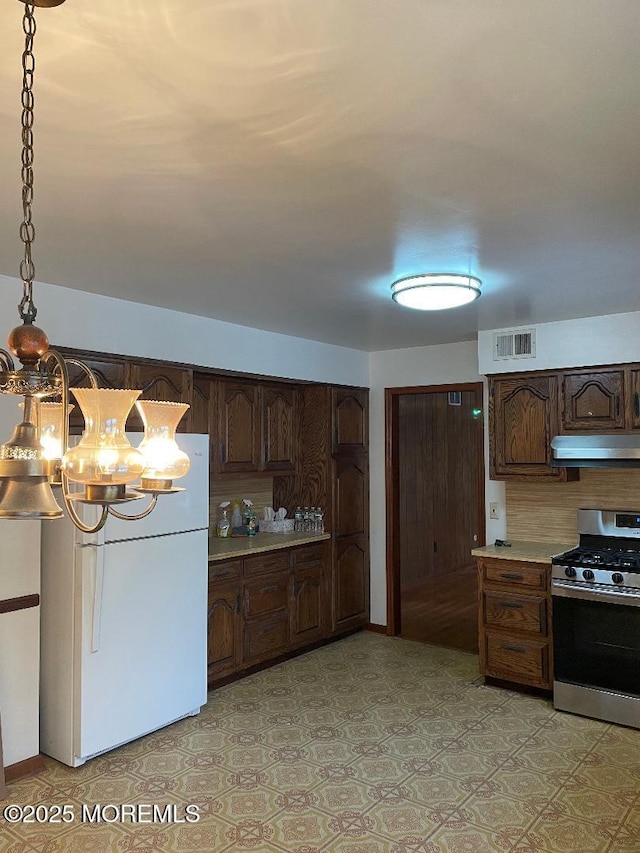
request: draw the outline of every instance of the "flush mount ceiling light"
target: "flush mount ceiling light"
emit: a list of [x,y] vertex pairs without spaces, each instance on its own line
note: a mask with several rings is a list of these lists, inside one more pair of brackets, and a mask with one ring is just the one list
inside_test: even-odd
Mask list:
[[[23,396],[22,419],[9,440],[0,446],[0,519],[55,519],[64,514],[52,490],[52,485],[60,486],[62,500],[73,523],[85,533],[97,532],[111,515],[127,521],[141,520],[153,510],[159,496],[183,490],[173,488],[173,481],[189,470],[189,459],[175,443],[175,429],[188,404],[137,400],[142,391],[125,389],[101,389],[92,371],[80,361],[65,358],[50,348],[46,333],[34,324],[37,312],[33,297],[34,267],[31,249],[36,235],[32,219],[33,183],[33,84],[35,65],[33,46],[36,29],[34,7],[55,7],[65,0],[24,0],[23,23],[25,46],[22,56],[22,221],[19,232],[25,251],[19,268],[24,290],[17,312],[23,323],[12,330],[7,340],[10,352],[0,349],[0,393]],[[69,391],[73,391],[86,423],[78,445],[69,446]],[[125,422],[135,402],[145,424],[145,436],[139,448],[132,447],[125,433]],[[78,501],[102,507],[95,525],[84,524],[74,505]],[[124,514],[115,509],[115,505],[139,499],[148,494],[150,503],[137,515]],[[90,387],[69,389],[68,363],[81,369]],[[58,397],[61,402],[41,403],[47,397]],[[23,365],[16,369],[13,356]]]
[[441,274],[432,273],[409,276],[398,280],[391,285],[392,299],[404,307],[420,310],[439,310],[457,307],[470,303],[480,296],[481,288],[481,281],[476,277],[465,274]]

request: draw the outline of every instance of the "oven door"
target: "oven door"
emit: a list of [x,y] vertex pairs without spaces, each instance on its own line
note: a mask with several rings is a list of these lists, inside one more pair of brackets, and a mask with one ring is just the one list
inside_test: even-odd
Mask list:
[[556,708],[640,728],[640,591],[630,592],[597,585],[587,588],[579,588],[574,584],[554,580],[552,584],[553,608],[554,702]]

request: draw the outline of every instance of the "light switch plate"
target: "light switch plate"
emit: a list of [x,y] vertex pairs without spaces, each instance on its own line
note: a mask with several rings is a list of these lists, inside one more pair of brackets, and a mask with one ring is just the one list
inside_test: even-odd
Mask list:
[[499,504],[496,502],[490,502],[490,519],[499,519]]

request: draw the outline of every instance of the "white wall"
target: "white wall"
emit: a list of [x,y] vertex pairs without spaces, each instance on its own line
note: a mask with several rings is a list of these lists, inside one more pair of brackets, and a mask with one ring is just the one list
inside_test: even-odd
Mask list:
[[[180,362],[201,366],[295,379],[351,385],[367,386],[369,379],[369,353],[259,330],[215,320],[44,284],[36,283],[34,295],[38,311],[36,323],[46,331],[51,343],[75,348]],[[0,314],[3,318],[0,340],[4,341],[9,330],[20,323],[16,307],[22,292],[22,284],[15,279],[0,275]]]
[[[479,382],[477,341],[454,344],[377,352],[370,355],[371,381],[370,404],[370,435],[371,497],[370,502],[371,554],[371,622],[383,625],[387,624],[386,609],[386,516],[385,493],[385,388]],[[504,506],[504,484],[487,480],[486,501],[497,501]],[[502,521],[487,525],[487,536],[504,537]]]
[[478,332],[478,356],[479,372],[485,375],[499,373],[528,371],[640,361],[640,311],[621,314],[554,322],[518,328],[536,328],[536,356],[532,358],[493,361],[493,333],[508,331],[501,329]]

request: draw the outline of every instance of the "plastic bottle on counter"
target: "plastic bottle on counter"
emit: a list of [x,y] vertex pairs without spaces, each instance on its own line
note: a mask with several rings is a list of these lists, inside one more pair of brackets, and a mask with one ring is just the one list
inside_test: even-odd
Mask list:
[[236,498],[232,503],[231,528],[242,528],[243,522],[242,513],[240,507],[240,503]]
[[216,537],[226,538],[231,536],[231,526],[229,521],[227,517],[227,508],[222,509],[222,518],[217,522],[216,529]]
[[303,518],[303,511],[301,506],[297,506],[295,510],[294,519],[294,532],[302,532]]

